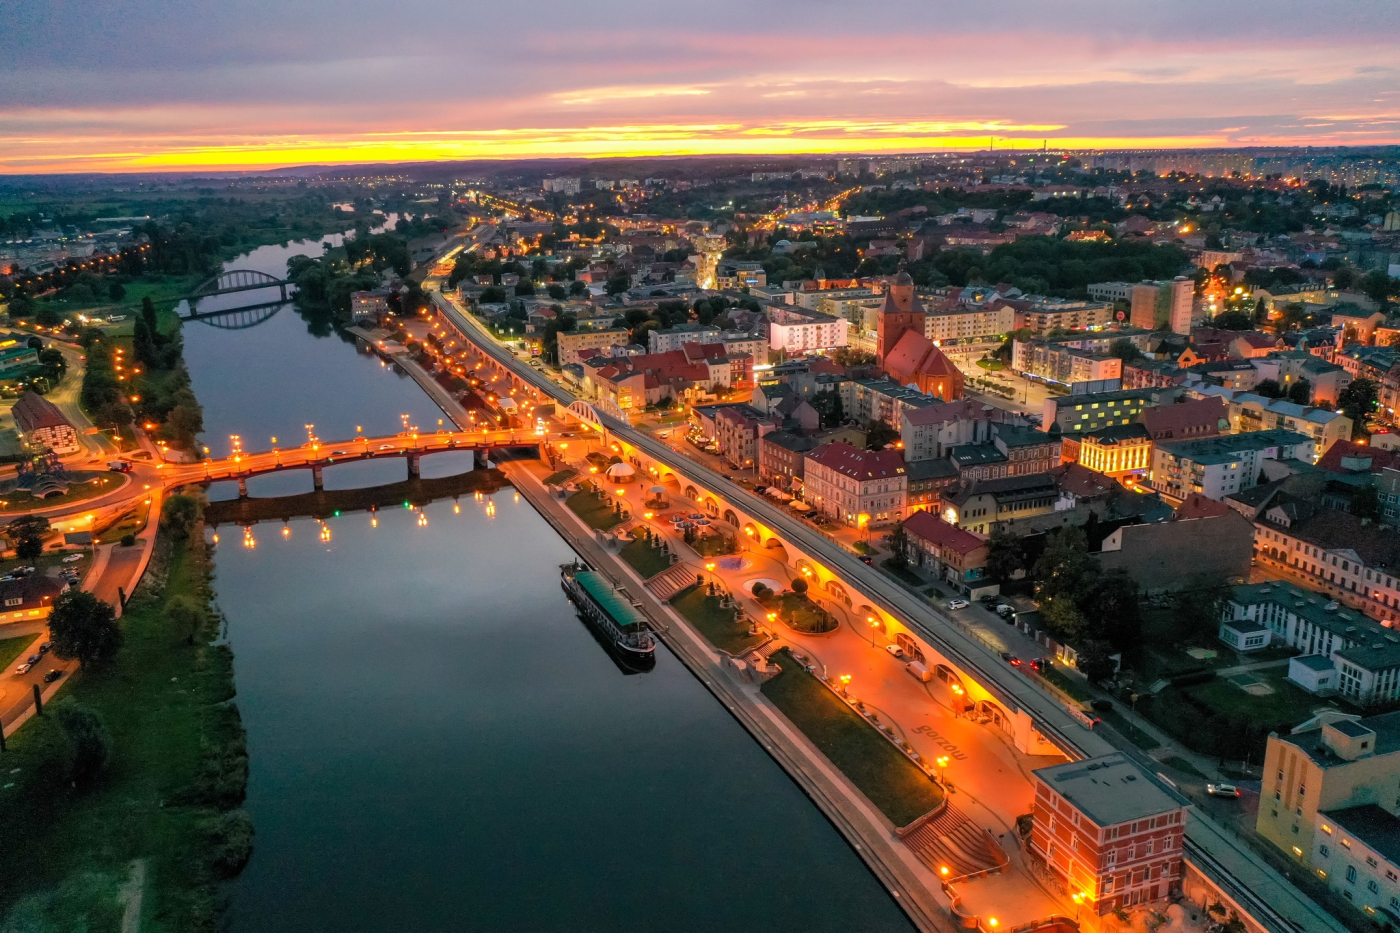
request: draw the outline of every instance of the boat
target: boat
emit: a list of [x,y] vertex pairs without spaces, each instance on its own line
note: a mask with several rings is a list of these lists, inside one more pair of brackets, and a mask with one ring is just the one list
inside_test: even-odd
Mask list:
[[612,585],[604,575],[590,569],[580,561],[561,565],[561,585],[583,620],[621,657],[632,661],[653,660],[657,640],[649,628],[645,616],[633,606],[624,593]]

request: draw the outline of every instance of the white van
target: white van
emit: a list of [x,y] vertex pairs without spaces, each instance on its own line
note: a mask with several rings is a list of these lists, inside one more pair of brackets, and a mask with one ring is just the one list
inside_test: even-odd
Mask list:
[[905,666],[907,672],[922,682],[926,683],[931,681],[933,677],[932,673],[921,663],[917,661],[910,661]]

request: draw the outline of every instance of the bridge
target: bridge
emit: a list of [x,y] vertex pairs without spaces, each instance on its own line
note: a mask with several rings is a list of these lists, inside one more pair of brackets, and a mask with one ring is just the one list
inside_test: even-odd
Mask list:
[[225,270],[201,283],[185,297],[190,309],[183,317],[187,319],[224,315],[243,309],[237,308],[200,313],[196,310],[197,302],[202,299],[216,296],[277,288],[280,298],[280,302],[269,302],[264,299],[256,302],[254,306],[273,305],[287,302],[288,296],[288,286],[294,284],[289,281],[259,270]]
[[361,436],[348,440],[324,442],[317,439],[300,446],[251,453],[238,451],[227,457],[186,464],[163,464],[159,469],[161,483],[166,488],[195,483],[237,480],[241,497],[247,497],[247,480],[255,476],[291,470],[311,470],[315,491],[323,490],[323,469],[339,464],[383,458],[398,458],[406,460],[408,479],[419,478],[421,457],[445,451],[474,451],[478,465],[483,465],[491,451],[509,448],[539,447],[542,436],[522,430],[444,431],[420,434],[411,432],[382,437]]
[[[817,592],[878,618],[890,635],[919,650],[931,670],[937,665],[1002,730],[1019,750],[1032,754],[1057,751],[1076,761],[1116,751],[1102,734],[1084,729],[1063,704],[1008,667],[999,666],[986,649],[923,600],[789,514],[700,463],[692,461],[625,423],[584,404],[542,375],[519,363],[463,310],[436,290],[429,292],[439,319],[474,346],[484,366],[528,394],[557,403],[562,413],[578,421],[654,481],[673,485],[712,515],[762,546],[780,549],[786,560]],[[1335,920],[1205,814],[1193,811],[1187,816],[1185,852],[1187,867],[1206,881],[1220,899],[1253,922],[1248,927],[1279,933],[1335,933],[1343,929]],[[1152,761],[1138,752],[1139,762],[1150,768]]]

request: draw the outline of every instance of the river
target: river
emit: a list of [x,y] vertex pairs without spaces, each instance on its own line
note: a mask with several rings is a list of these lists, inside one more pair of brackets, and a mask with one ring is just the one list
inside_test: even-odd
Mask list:
[[[366,515],[259,525],[252,549],[225,533],[216,553],[216,588],[236,657],[237,700],[248,732],[251,772],[246,805],[257,829],[253,859],[229,889],[233,931],[556,931],[677,930],[908,931],[910,922],[818,810],[679,662],[661,649],[654,671],[624,676],[572,612],[557,583],[557,566],[573,553],[530,506],[508,488],[486,500],[440,501],[418,510],[382,510],[375,525]],[[205,444],[222,454],[237,433],[247,449],[304,441],[308,423],[325,440],[398,431],[402,414],[424,427],[442,416],[415,385],[336,337],[316,337],[290,306],[255,326],[231,331],[195,321],[185,326],[186,358],[206,419]],[[342,465],[325,471],[329,489],[402,480],[404,463],[395,460]],[[281,274],[292,252],[320,252],[316,242],[258,249],[227,264]],[[253,480],[254,496],[309,491],[310,475],[300,471]],[[423,460],[425,477],[471,468],[468,454],[442,454]]]

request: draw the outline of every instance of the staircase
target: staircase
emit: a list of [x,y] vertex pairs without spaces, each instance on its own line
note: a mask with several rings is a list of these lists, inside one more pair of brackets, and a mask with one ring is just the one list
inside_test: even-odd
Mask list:
[[[954,881],[970,875],[1001,871],[1008,863],[1008,856],[988,832],[971,821],[948,802],[943,808],[898,831],[902,841],[943,881]],[[946,875],[941,872],[945,867],[949,870]]]
[[696,579],[696,571],[683,563],[678,563],[646,580],[645,586],[650,593],[661,602],[667,602],[683,589],[694,584]]

